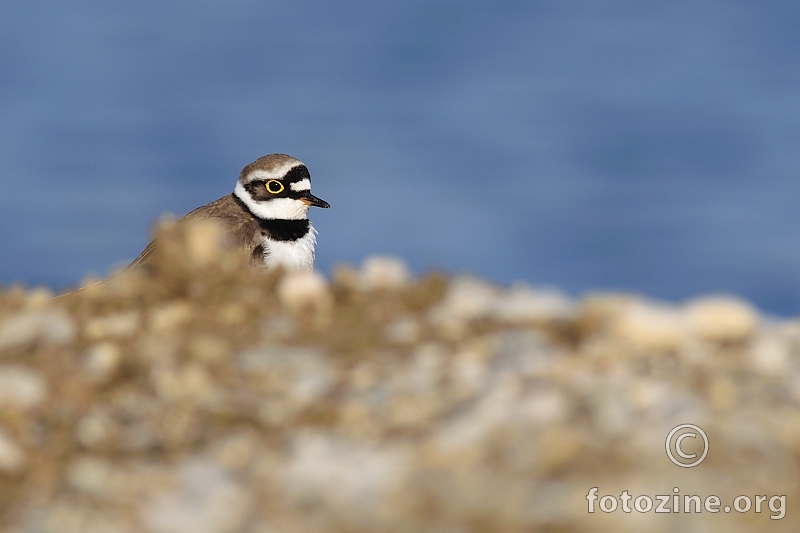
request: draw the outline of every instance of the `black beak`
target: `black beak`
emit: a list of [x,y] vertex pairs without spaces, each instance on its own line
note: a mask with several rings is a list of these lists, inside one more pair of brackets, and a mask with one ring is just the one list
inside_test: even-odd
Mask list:
[[328,208],[331,206],[327,202],[313,195],[309,192],[305,192],[300,199],[304,203],[309,206],[314,206],[324,208]]

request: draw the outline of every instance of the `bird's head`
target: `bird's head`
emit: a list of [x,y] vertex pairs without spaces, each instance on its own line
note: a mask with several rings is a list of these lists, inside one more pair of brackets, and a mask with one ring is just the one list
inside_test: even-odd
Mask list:
[[293,157],[283,154],[272,154],[260,158],[247,166],[242,170],[233,194],[247,207],[254,216],[266,220],[276,219],[291,220],[307,219],[309,207],[314,206],[326,208],[330,207],[328,203],[311,194],[311,177],[305,165]]

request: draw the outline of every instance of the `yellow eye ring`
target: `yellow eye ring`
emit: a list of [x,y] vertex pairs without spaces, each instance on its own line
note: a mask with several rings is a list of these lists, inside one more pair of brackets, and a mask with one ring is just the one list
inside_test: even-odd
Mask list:
[[284,190],[284,186],[280,181],[276,180],[270,180],[266,182],[266,188],[270,193],[274,194],[278,194]]

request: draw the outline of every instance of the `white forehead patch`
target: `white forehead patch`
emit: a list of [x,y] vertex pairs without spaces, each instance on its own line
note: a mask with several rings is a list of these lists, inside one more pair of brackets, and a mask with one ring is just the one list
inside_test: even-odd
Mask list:
[[297,160],[292,162],[287,162],[280,166],[270,171],[261,169],[253,171],[245,177],[246,183],[257,180],[269,180],[271,179],[282,180],[291,169],[301,165]]
[[311,189],[311,184],[309,179],[305,178],[297,182],[291,183],[290,186],[291,190],[296,191],[307,191]]

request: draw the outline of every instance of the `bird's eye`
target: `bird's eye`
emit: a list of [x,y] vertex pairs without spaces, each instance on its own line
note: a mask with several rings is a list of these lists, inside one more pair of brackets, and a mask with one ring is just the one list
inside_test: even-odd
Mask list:
[[266,182],[266,188],[270,193],[274,194],[278,194],[284,190],[284,186],[280,181],[276,180],[270,180]]

